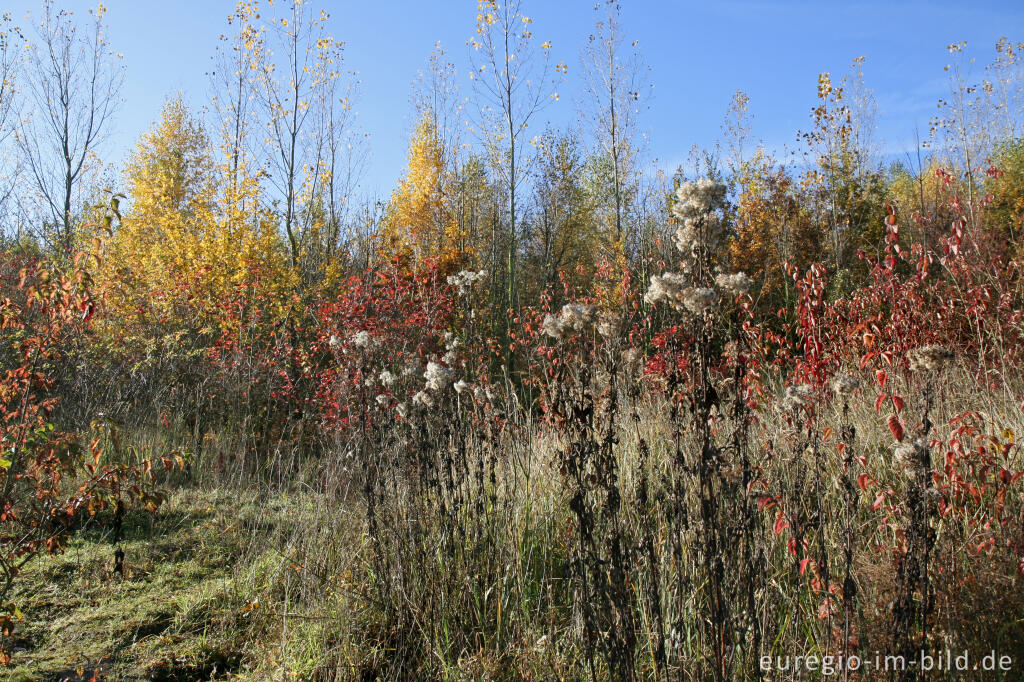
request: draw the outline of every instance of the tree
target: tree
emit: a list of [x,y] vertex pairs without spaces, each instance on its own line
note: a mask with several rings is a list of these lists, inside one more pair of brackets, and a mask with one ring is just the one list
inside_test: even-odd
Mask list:
[[589,290],[597,260],[615,236],[604,232],[595,217],[593,197],[586,187],[586,163],[581,152],[579,140],[575,136],[549,133],[543,137],[538,146],[540,152],[535,181],[535,214],[527,248],[527,253],[535,272],[536,294],[548,287],[554,288],[558,283],[560,270],[566,275],[570,284]]
[[461,249],[465,242],[451,205],[452,174],[446,163],[447,155],[444,143],[435,125],[436,118],[429,109],[423,114],[413,134],[410,144],[407,169],[392,196],[381,237],[381,256],[386,259],[398,256],[410,257],[415,265],[427,259],[438,260],[445,270],[462,263],[466,255]]
[[[264,33],[256,22],[259,17],[257,3],[240,0],[227,20],[234,30],[231,34],[221,36],[222,45],[218,49],[215,68],[209,76],[215,93],[211,102],[219,124],[220,140],[220,159],[215,168],[216,197],[215,218],[218,222],[218,239],[236,240],[242,248],[239,253],[242,260],[251,264],[272,265],[270,272],[273,286],[277,286],[287,279],[284,264],[278,261],[280,244],[274,235],[274,219],[262,180],[267,175],[260,163],[258,137],[260,121],[256,100],[260,60],[265,51]],[[247,274],[243,270],[235,270],[232,276],[236,281]]]
[[221,34],[213,71],[209,74],[214,93],[211,104],[220,125],[221,141],[227,164],[227,183],[232,188],[237,188],[253,155],[251,136],[256,119],[253,103],[257,70],[259,65],[252,57],[263,53],[263,34],[253,22],[257,16],[257,7],[255,3],[239,0],[234,11],[227,19],[234,30],[230,35]]
[[[477,127],[489,152],[492,164],[507,192],[508,220],[506,252],[506,302],[511,308],[517,304],[516,279],[516,260],[518,245],[519,189],[527,179],[531,160],[527,155],[528,129],[530,122],[549,100],[558,98],[549,80],[550,42],[541,43],[541,57],[538,64],[536,51],[532,49],[532,20],[521,12],[521,0],[509,0],[503,5],[496,0],[480,0],[478,10],[475,36],[468,41],[480,58],[473,62],[470,77],[475,84],[480,106]],[[567,66],[558,63],[555,68],[558,73],[565,73]]]
[[[315,197],[323,206],[325,228],[321,234],[322,244],[312,250],[333,264],[340,248],[352,235],[342,235],[342,226],[347,224],[353,209],[353,196],[364,171],[367,157],[363,148],[366,137],[358,133],[353,124],[353,107],[357,92],[357,82],[351,79],[342,84],[338,78],[329,78],[319,89],[319,103],[317,109],[316,135],[317,165],[321,170],[320,182],[315,189]],[[327,266],[321,262],[320,270]]]
[[16,74],[17,58],[15,54],[16,41],[20,37],[17,27],[11,26],[11,19],[9,13],[1,13],[0,18],[0,154],[7,162],[0,166],[0,218],[4,217],[6,204],[12,193],[17,175],[16,155],[9,153],[8,145],[14,131],[14,121],[18,116],[18,110],[16,106]]
[[1024,62],[1020,58],[1024,43],[1015,43],[1000,37],[995,46],[997,58],[986,67],[987,77],[976,83],[968,82],[970,64],[975,60],[966,58],[966,40],[946,46],[952,60],[944,68],[949,75],[950,92],[947,99],[940,99],[938,105],[941,114],[930,121],[930,145],[937,137],[944,145],[945,161],[959,172],[963,185],[962,190],[968,201],[966,213],[973,224],[979,199],[978,194],[983,178],[983,164],[999,145],[1020,135],[1020,125],[1017,120],[1024,101]]
[[738,194],[734,220],[735,230],[729,244],[729,256],[733,269],[743,271],[760,285],[760,291],[752,292],[762,308],[770,312],[793,303],[790,280],[785,267],[787,263],[802,270],[819,258],[819,239],[810,212],[803,206],[793,179],[785,168],[778,166],[759,148],[752,158],[737,165],[734,178]]
[[[110,241],[105,278],[112,291],[111,303],[121,317],[131,320],[139,309],[155,311],[157,317],[175,317],[182,292],[193,301],[198,315],[213,308],[256,270],[263,271],[267,286],[284,287],[286,270],[273,222],[268,214],[243,215],[239,208],[256,202],[239,195],[251,191],[252,183],[243,173],[238,183],[223,182],[223,193],[219,192],[218,171],[203,126],[191,115],[179,96],[166,102],[159,122],[142,137],[126,165],[125,179],[132,205]],[[175,320],[184,325],[203,325],[206,319]]]
[[214,164],[210,154],[207,137],[200,123],[191,117],[180,96],[165,103],[160,119],[153,128],[142,136],[135,151],[126,163],[125,181],[132,204],[110,244],[113,267],[130,269],[142,279],[143,292],[156,295],[174,290],[178,281],[185,275],[202,270],[200,264],[208,260],[206,237],[213,230],[215,198]]
[[810,132],[800,133],[815,166],[803,176],[804,185],[815,204],[816,218],[823,232],[828,234],[829,255],[836,273],[845,272],[852,262],[858,247],[880,248],[882,237],[880,226],[883,218],[884,183],[880,169],[873,164],[873,135],[875,106],[870,91],[863,86],[862,57],[853,62],[854,74],[844,78],[841,86],[834,86],[828,73],[821,73],[818,82],[819,104],[812,112],[814,124]]
[[635,40],[631,45],[633,51],[627,55],[622,55],[623,41],[620,28],[621,6],[614,0],[605,0],[605,16],[596,23],[595,31],[589,37],[582,58],[586,98],[588,102],[581,107],[582,116],[589,122],[600,154],[607,157],[610,174],[610,210],[616,238],[620,243],[625,240],[626,216],[631,198],[635,193],[635,168],[638,151],[635,138],[637,121],[641,102],[645,99],[649,86],[642,82],[643,66]]
[[1024,186],[1024,138],[1017,138],[998,145],[993,160],[993,164],[986,182],[986,189],[992,200],[989,211],[990,229],[1011,245],[1011,256],[1018,257],[1024,254]]
[[486,159],[471,153],[461,164],[456,175],[453,190],[453,211],[458,222],[458,233],[464,242],[458,248],[479,266],[485,266],[492,275],[500,273],[503,254],[501,240],[497,238],[501,199],[497,196],[488,173]]
[[428,69],[419,71],[416,79],[413,84],[413,105],[418,119],[429,117],[440,141],[445,167],[456,167],[462,146],[458,118],[462,112],[462,104],[458,98],[459,87],[456,81],[457,73],[454,64],[448,61],[443,45],[438,41],[428,58]]
[[893,163],[888,172],[886,196],[897,210],[900,223],[900,238],[908,243],[920,243],[925,250],[933,250],[941,245],[941,239],[948,234],[951,223],[959,217],[949,205],[948,192],[943,179],[949,176],[938,157],[932,155],[923,157],[919,154],[915,164],[911,158],[907,163]]
[[43,235],[52,246],[69,255],[76,239],[73,211],[82,196],[83,179],[99,167],[97,152],[109,131],[113,117],[119,105],[123,73],[119,55],[110,51],[104,21],[105,9],[101,4],[89,12],[91,19],[87,29],[78,25],[71,11],[54,9],[52,0],[44,0],[41,21],[37,28],[38,43],[28,51],[26,70],[27,92],[36,114],[22,121],[17,134],[17,139],[31,183],[53,225],[52,233]]
[[267,160],[270,183],[276,191],[281,207],[281,218],[289,249],[291,266],[308,276],[303,267],[303,239],[311,237],[309,227],[318,212],[301,210],[303,202],[321,194],[321,186],[326,176],[315,126],[328,119],[318,107],[333,103],[333,98],[321,96],[332,81],[341,77],[342,44],[334,39],[327,30],[328,14],[322,11],[316,14],[306,0],[292,0],[282,15],[270,19],[262,40],[249,42],[250,59],[259,66],[257,90],[266,125]]

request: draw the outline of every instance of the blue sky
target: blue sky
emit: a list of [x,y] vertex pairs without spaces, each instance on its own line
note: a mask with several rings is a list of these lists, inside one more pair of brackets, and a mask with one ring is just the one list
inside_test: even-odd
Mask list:
[[[946,44],[966,39],[978,76],[994,55],[993,44],[1001,36],[1024,41],[1024,2],[1009,0],[942,1],[716,0],[622,0],[624,37],[638,42],[655,88],[640,123],[649,136],[648,158],[667,169],[684,160],[693,145],[709,146],[720,136],[723,117],[734,90],[743,89],[750,97],[754,136],[773,148],[794,147],[797,129],[808,127],[819,72],[828,71],[838,80],[856,56],[866,56],[865,76],[879,103],[879,135],[891,153],[913,146],[915,124],[924,135],[938,99],[949,90],[943,67],[949,60]],[[357,72],[361,85],[357,122],[369,136],[370,159],[362,190],[368,196],[386,196],[403,169],[406,143],[411,124],[410,85],[438,40],[458,68],[463,96],[470,93],[466,41],[474,31],[475,0],[392,0],[388,2],[312,1],[331,14],[332,33],[346,43],[346,67]],[[205,103],[209,90],[205,75],[234,0],[107,0],[112,47],[123,54],[126,68],[125,101],[105,157],[118,160],[156,117],[166,95],[180,90],[198,108]],[[595,21],[594,0],[524,0],[524,12],[533,18],[536,38],[553,42],[552,57],[570,66],[567,82],[560,88],[561,100],[543,113],[554,127],[576,119],[575,83],[580,71],[579,52]],[[6,0],[4,9],[20,19],[36,2]],[[63,5],[83,14],[90,3],[66,0]]]

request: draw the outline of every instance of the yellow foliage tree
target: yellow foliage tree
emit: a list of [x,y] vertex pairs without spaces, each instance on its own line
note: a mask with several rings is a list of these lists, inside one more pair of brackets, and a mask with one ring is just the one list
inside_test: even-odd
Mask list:
[[428,259],[436,259],[445,270],[455,268],[464,261],[469,254],[467,236],[460,227],[452,203],[452,173],[447,160],[447,151],[439,134],[434,116],[428,110],[421,118],[411,138],[406,171],[392,194],[383,226],[378,237],[378,248],[382,261],[397,257],[411,261],[414,266]]
[[213,307],[232,294],[235,288],[257,276],[262,285],[284,292],[290,278],[281,241],[270,215],[261,209],[259,182],[244,169],[228,171],[228,162],[215,164],[204,129],[178,97],[166,102],[159,122],[141,138],[126,166],[125,179],[131,206],[109,242],[102,274],[107,285],[108,303],[116,313],[112,318],[129,320],[146,311],[162,319],[173,318],[184,294],[191,301]]
[[783,168],[776,168],[772,160],[759,149],[754,157],[740,166],[736,179],[739,192],[735,220],[735,233],[729,244],[729,256],[734,267],[744,271],[761,285],[760,296],[762,306],[772,308],[791,303],[790,281],[785,272],[785,263],[790,263],[802,269],[820,258],[820,238],[809,213],[795,193],[793,180]]

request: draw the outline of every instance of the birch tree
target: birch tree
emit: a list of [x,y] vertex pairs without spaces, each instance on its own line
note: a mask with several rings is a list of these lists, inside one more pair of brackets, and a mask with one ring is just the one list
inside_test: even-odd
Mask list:
[[616,238],[621,245],[625,237],[626,215],[631,194],[635,193],[635,174],[638,149],[636,138],[638,117],[642,106],[649,95],[650,85],[644,81],[645,68],[635,41],[625,48],[620,24],[621,5],[613,0],[606,0],[594,7],[600,13],[603,3],[603,16],[596,23],[594,32],[589,36],[582,55],[584,94],[580,107],[581,118],[588,122],[599,152],[607,157],[611,178],[610,214]]
[[120,92],[124,75],[121,57],[110,49],[104,22],[106,11],[102,4],[88,11],[89,20],[80,25],[72,11],[55,9],[51,0],[46,0],[42,6],[41,17],[36,29],[37,42],[27,52],[25,75],[27,98],[33,114],[21,120],[16,137],[30,183],[53,227],[42,236],[54,248],[67,252],[73,247],[75,236],[74,210],[81,200],[83,179],[101,166],[97,153],[109,133],[116,112],[121,102]]
[[[506,246],[506,302],[511,308],[517,305],[516,274],[521,188],[528,178],[533,156],[530,151],[529,125],[546,105],[557,98],[552,79],[549,42],[542,42],[538,53],[531,28],[533,20],[522,13],[521,0],[509,0],[503,4],[495,0],[482,0],[478,5],[476,32],[467,43],[472,47],[470,77],[474,84],[478,102],[476,129],[483,140],[494,168],[507,193],[508,220]],[[563,75],[567,70],[566,64],[560,63],[554,66],[554,71]]]
[[266,159],[270,185],[276,195],[293,268],[300,269],[302,257],[303,220],[308,221],[313,214],[301,211],[303,199],[315,196],[324,177],[321,150],[318,144],[317,123],[324,121],[318,108],[325,102],[321,92],[333,81],[341,77],[342,44],[331,36],[327,28],[328,16],[323,10],[317,14],[305,0],[292,0],[281,14],[268,19],[263,40],[253,43],[250,49],[251,60],[258,65],[257,100],[261,106],[266,126]]
[[19,114],[16,104],[16,74],[17,66],[16,47],[21,37],[18,28],[13,25],[9,13],[0,13],[0,156],[3,160],[0,164],[0,218],[5,217],[5,208],[14,188],[19,166],[16,154],[11,153],[9,146],[12,140],[16,120]]

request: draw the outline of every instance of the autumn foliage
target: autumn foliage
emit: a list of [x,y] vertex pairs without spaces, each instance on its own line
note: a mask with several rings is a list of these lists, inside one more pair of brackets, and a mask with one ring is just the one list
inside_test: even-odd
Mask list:
[[[1024,309],[1021,275],[1024,148],[1015,133],[947,116],[931,136],[947,145],[913,170],[873,157],[862,57],[844,79],[821,73],[799,163],[747,148],[746,96],[738,92],[730,109],[728,158],[705,151],[689,170],[643,176],[633,120],[640,94],[617,50],[617,4],[599,26],[608,60],[590,66],[599,92],[586,119],[601,130],[526,132],[568,66],[549,63],[550,41],[520,61],[508,49],[533,50],[532,22],[516,3],[480,2],[473,49],[480,145],[462,143],[452,121],[464,112],[438,48],[417,98],[405,169],[386,201],[358,203],[354,189],[361,159],[338,42],[309,3],[240,2],[233,11],[214,75],[216,136],[180,96],[171,98],[129,157],[114,187],[49,218],[32,235],[13,234],[0,245],[0,637],[5,664],[19,641],[21,571],[39,554],[59,553],[89,530],[111,542],[111,560],[97,580],[124,578],[123,526],[131,514],[152,520],[169,491],[205,488],[305,496],[317,502],[290,514],[310,527],[270,531],[237,574],[270,605],[232,586],[208,600],[226,610],[197,629],[236,628],[252,639],[226,660],[297,677],[383,679],[759,679],[762,660],[799,651],[861,656],[880,649],[909,657],[939,648],[1003,646],[1024,662],[1024,464],[1020,450]],[[994,73],[1018,64],[1014,44],[1000,42]],[[958,95],[983,97],[998,89],[961,86]]]

